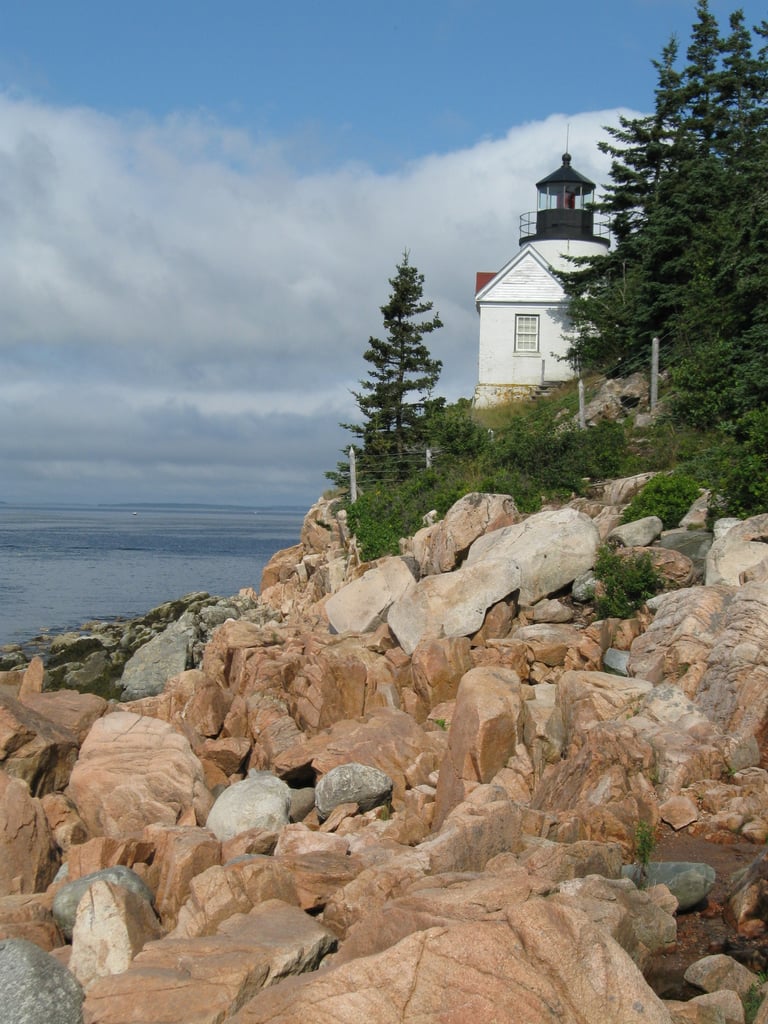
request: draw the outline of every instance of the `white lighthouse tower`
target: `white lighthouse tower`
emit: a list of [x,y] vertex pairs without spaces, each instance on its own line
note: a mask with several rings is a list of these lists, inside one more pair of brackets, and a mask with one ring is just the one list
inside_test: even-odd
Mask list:
[[523,214],[520,219],[520,250],[499,272],[477,272],[475,300],[480,319],[478,384],[475,390],[474,405],[481,408],[534,394],[542,384],[561,382],[574,376],[572,370],[562,359],[569,347],[565,292],[553,271],[573,269],[567,258],[605,253],[609,243],[608,226],[596,219],[591,208],[596,185],[572,167],[570,153],[564,153],[561,167],[537,183],[538,201],[537,211]]

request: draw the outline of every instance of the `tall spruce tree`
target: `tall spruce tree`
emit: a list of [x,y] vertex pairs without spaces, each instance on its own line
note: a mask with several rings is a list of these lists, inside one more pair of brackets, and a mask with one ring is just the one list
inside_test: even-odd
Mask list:
[[361,480],[403,480],[413,471],[414,458],[422,458],[429,413],[442,404],[442,400],[433,398],[432,394],[442,369],[442,361],[432,358],[422,338],[443,326],[438,314],[423,318],[433,310],[433,303],[423,298],[424,275],[411,265],[407,249],[389,282],[392,290],[387,303],[380,307],[386,332],[384,340],[371,336],[364,358],[370,365],[368,377],[360,381],[360,390],[353,393],[364,419],[362,424],[341,424],[361,440],[362,448],[358,462]]
[[[677,412],[698,426],[739,417],[768,399],[768,196],[764,173],[768,154],[768,22],[748,30],[741,10],[730,15],[729,32],[723,36],[706,0],[696,0],[696,16],[682,69],[677,67],[678,45],[673,39],[655,64],[658,78],[653,115],[619,121],[619,127],[607,129],[611,140],[600,147],[612,157],[611,179],[599,208],[611,218],[615,243],[609,255],[582,260],[563,278],[575,327],[570,359],[576,365],[605,370],[617,363],[628,370],[647,365],[650,337],[662,338],[662,364],[671,368],[679,394]],[[764,43],[755,54],[754,38]]]

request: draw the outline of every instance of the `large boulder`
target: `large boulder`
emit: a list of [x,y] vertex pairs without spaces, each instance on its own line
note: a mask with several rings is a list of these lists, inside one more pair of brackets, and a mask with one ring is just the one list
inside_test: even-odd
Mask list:
[[541,599],[561,590],[593,566],[600,542],[599,530],[589,517],[568,507],[555,511],[544,511],[531,516],[519,523],[486,534],[472,544],[466,562],[467,568],[489,565],[517,564],[520,574],[519,604],[530,607]]
[[220,794],[209,813],[206,826],[220,841],[228,840],[241,833],[254,828],[276,831],[288,823],[290,818],[291,796],[289,786],[268,771],[254,771],[245,779],[230,786]]
[[117,836],[139,830],[150,824],[204,824],[213,800],[206,786],[202,767],[185,737],[164,722],[128,712],[115,712],[100,719],[95,723],[81,749],[79,758],[72,772],[68,792],[92,835]]
[[222,923],[236,915],[249,914],[256,906],[269,900],[278,900],[295,906],[299,902],[295,880],[288,868],[270,856],[253,855],[235,859],[223,866],[212,866],[191,880],[188,897],[178,913],[178,923],[170,935],[175,938],[191,938],[214,934]]
[[464,1024],[468,1021],[485,1020],[506,1024],[530,1021],[539,1024],[593,1024],[597,1021],[620,1021],[624,1024],[670,1024],[669,1014],[643,978],[641,972],[615,940],[594,925],[578,910],[541,900],[531,900],[508,911],[506,921],[473,921],[419,931],[376,955],[361,958],[287,985],[264,990],[234,1017],[235,1024],[306,1024],[350,1024],[367,1019],[383,1024]]
[[698,580],[703,580],[707,556],[713,544],[713,533],[703,529],[687,529],[681,528],[664,531],[661,535],[658,542],[659,546],[668,550],[674,550],[690,559],[693,569]]
[[768,583],[750,582],[737,589],[725,586],[697,588],[665,596],[649,629],[632,643],[629,671],[657,683],[663,679],[675,682],[703,715],[736,741],[762,741],[768,727],[768,666],[764,653],[768,645]]
[[658,516],[648,516],[618,526],[611,530],[606,539],[609,545],[620,547],[644,547],[648,546],[659,537],[663,529],[663,522]]
[[566,905],[587,915],[593,923],[609,934],[619,943],[641,970],[646,969],[653,954],[668,949],[677,939],[677,927],[672,911],[675,901],[661,895],[658,890],[641,891],[627,878],[604,878],[596,874],[563,881],[550,899],[559,905]]
[[78,745],[82,744],[95,721],[106,712],[108,705],[105,699],[93,693],[81,693],[75,690],[59,690],[40,692],[33,690],[24,691],[23,686],[18,697],[22,704],[54,723],[58,727],[74,735]]
[[393,787],[393,780],[382,771],[377,768],[358,763],[347,763],[333,768],[318,781],[315,792],[315,802],[319,818],[324,821],[338,805],[346,803],[356,803],[361,811],[366,811],[385,803],[391,798]]
[[66,937],[71,938],[78,908],[83,897],[87,895],[97,882],[108,883],[113,886],[118,886],[145,902],[151,908],[153,901],[153,892],[137,873],[123,865],[114,865],[67,882],[58,889],[53,900],[53,916]]
[[45,893],[13,895],[0,897],[0,939],[18,938],[27,940],[44,950],[49,951],[64,945],[64,938],[53,918],[50,908],[50,897]]
[[726,954],[713,954],[696,961],[687,968],[684,975],[685,981],[706,992],[713,992],[723,989],[735,991],[743,998],[759,980],[757,976],[745,966]]
[[0,770],[0,896],[37,892],[46,888],[53,878],[57,867],[57,859],[50,829],[41,801],[31,796],[25,783]]
[[737,929],[740,934],[752,937],[764,935],[768,929],[768,859],[765,852],[756,857],[745,871],[737,876],[732,883],[724,913],[727,920]]
[[180,618],[136,651],[126,664],[119,684],[122,690],[121,700],[129,701],[161,693],[168,680],[189,668],[192,646],[196,636],[195,616],[190,612],[185,612]]
[[646,630],[632,642],[628,667],[629,675],[648,680],[655,684],[668,680],[675,681],[688,696],[692,696],[705,670],[711,649],[721,632],[733,593],[732,587],[719,586],[715,587],[696,587],[668,593],[655,600],[655,617]]
[[332,629],[335,633],[373,631],[386,620],[386,613],[392,603],[406,594],[415,584],[415,578],[406,560],[398,557],[382,558],[376,565],[329,597],[325,604],[325,611]]
[[741,583],[745,573],[764,567],[768,560],[768,513],[752,517],[731,527],[721,536],[717,536],[707,555],[705,581],[707,586],[724,583],[737,586]]
[[335,948],[336,940],[330,931],[298,908],[269,899],[247,914],[237,914],[222,923],[212,935],[188,939],[169,937],[149,944],[121,974],[99,979],[89,988],[84,1007],[86,1021],[102,1024],[123,1024],[127,1021],[156,1024],[183,1020],[187,1024],[212,1024],[230,1020],[238,1008],[263,986],[273,986],[284,978],[307,971],[315,971],[322,959]]
[[599,501],[608,506],[616,506],[628,504],[656,474],[652,472],[648,472],[629,477],[621,478],[609,481],[594,488],[592,492]]
[[625,717],[637,710],[641,702],[653,689],[653,684],[643,679],[627,679],[608,673],[573,670],[563,673],[558,683],[558,698],[568,741],[574,740],[579,744],[581,738],[595,723]]
[[444,702],[455,699],[459,683],[463,675],[472,668],[470,640],[464,636],[438,639],[425,640],[416,647],[411,658],[411,672],[414,690],[423,703],[426,712]]
[[3,770],[27,783],[33,795],[38,796],[60,789],[66,785],[77,756],[78,738],[67,729],[10,695],[0,694],[0,765]]
[[[311,640],[297,659],[298,665],[281,666],[279,662],[274,666],[281,675],[287,675],[290,680],[290,690],[292,717],[302,731],[311,733],[345,719],[358,718],[374,707],[397,702],[397,671],[393,663],[384,655],[373,648],[377,645],[365,646],[354,636],[330,637],[326,636],[316,643]],[[265,679],[269,670],[266,664],[262,670]],[[284,683],[280,689],[289,689]]]
[[523,701],[519,677],[513,670],[500,667],[478,667],[468,672],[462,679],[458,689],[455,711],[448,736],[448,749],[439,773],[434,824],[438,826],[444,821],[448,813],[464,799],[468,791],[478,783],[488,783],[514,753],[520,732]]
[[655,758],[654,748],[630,724],[619,721],[596,722],[581,738],[581,745],[565,760],[549,767],[533,794],[532,807],[558,815],[564,821],[577,821],[581,838],[620,843],[628,854],[633,851],[635,830],[638,820],[644,820],[654,825],[658,819],[657,796],[651,780]]
[[0,992],[2,992],[4,1024],[82,1024],[83,989],[73,975],[52,956],[30,942],[19,939],[0,940]]
[[473,492],[462,497],[448,511],[441,521],[419,532],[413,539],[413,552],[419,563],[423,576],[452,571],[461,563],[472,543],[488,531],[514,523],[520,516],[513,498],[508,495]]
[[189,897],[192,881],[207,869],[220,864],[222,855],[221,843],[206,829],[195,827],[161,826],[149,826],[143,834],[154,844],[153,868],[159,868],[159,876],[153,871],[153,884],[155,891],[155,906],[167,931],[177,925],[179,909]]
[[148,941],[159,939],[162,933],[160,923],[148,901],[121,886],[105,881],[97,881],[89,888],[88,899],[81,901],[78,907],[72,934],[72,953],[67,966],[86,990],[96,978],[122,973],[127,967]]
[[622,870],[623,876],[629,878],[637,884],[645,886],[665,885],[677,900],[679,912],[684,912],[702,902],[715,884],[716,876],[715,870],[709,864],[696,862],[653,862],[646,865],[626,865]]
[[420,642],[427,639],[468,636],[480,629],[488,609],[499,601],[507,597],[520,587],[522,578],[519,566],[512,558],[497,558],[473,565],[465,565],[453,572],[424,578],[406,595],[390,607],[387,619],[390,628],[407,654],[412,654]]

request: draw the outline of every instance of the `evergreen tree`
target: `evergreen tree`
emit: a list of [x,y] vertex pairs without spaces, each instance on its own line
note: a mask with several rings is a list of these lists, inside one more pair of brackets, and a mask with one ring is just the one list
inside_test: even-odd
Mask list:
[[[575,332],[569,356],[573,365],[606,370],[620,363],[620,372],[646,365],[652,335],[662,339],[662,364],[672,368],[679,397],[676,410],[693,424],[711,425],[713,420],[736,419],[768,399],[768,190],[763,181],[768,156],[768,21],[748,30],[741,10],[730,15],[728,33],[723,37],[706,0],[696,0],[696,16],[682,69],[677,68],[678,46],[673,38],[655,64],[657,75],[654,114],[636,119],[621,119],[601,148],[612,156],[611,179],[599,208],[611,218],[614,244],[610,254],[577,261],[574,271],[563,276]],[[755,55],[755,37],[764,43]]]
[[600,141],[599,148],[611,157],[611,180],[606,187],[604,198],[595,208],[610,220],[614,244],[609,253],[574,260],[575,270],[560,275],[570,300],[569,314],[573,327],[573,339],[568,358],[574,367],[611,368],[622,360],[630,364],[638,347],[637,324],[648,223],[653,216],[658,189],[674,166],[675,144],[681,121],[681,74],[675,68],[679,46],[674,36],[664,49],[660,60],[653,62],[657,72],[656,109],[654,114],[638,118],[620,117],[618,127],[605,127],[611,141]]
[[341,424],[361,440],[362,446],[358,463],[361,480],[404,480],[413,469],[413,457],[423,458],[423,452],[430,413],[443,403],[431,396],[441,372],[442,362],[433,358],[421,338],[443,326],[438,314],[424,319],[432,310],[434,304],[423,297],[424,276],[409,261],[409,253],[405,251],[393,277],[389,281],[392,290],[387,303],[380,307],[387,335],[383,340],[372,336],[363,357],[371,366],[367,378],[360,381],[360,390],[353,393],[364,419],[363,424]]

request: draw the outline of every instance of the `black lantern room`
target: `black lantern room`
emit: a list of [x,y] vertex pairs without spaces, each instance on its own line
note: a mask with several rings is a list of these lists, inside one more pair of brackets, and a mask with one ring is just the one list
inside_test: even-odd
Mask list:
[[594,215],[591,206],[594,200],[595,184],[571,166],[571,154],[565,153],[562,158],[562,166],[537,183],[538,205],[535,217],[535,232],[532,212],[521,216],[520,244],[537,241],[574,239],[599,243],[608,246],[609,238],[595,233]]

